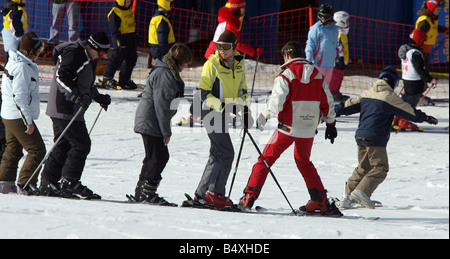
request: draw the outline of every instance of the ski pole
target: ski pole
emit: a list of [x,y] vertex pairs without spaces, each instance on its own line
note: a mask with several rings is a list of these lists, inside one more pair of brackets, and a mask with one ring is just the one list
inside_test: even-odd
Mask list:
[[240,147],[238,155],[234,172],[232,179],[228,196],[229,198],[231,195],[231,193],[235,179],[237,171],[239,164],[240,159],[242,152],[245,138],[246,132],[246,130],[244,130],[244,131]]
[[250,97],[253,97],[254,88],[255,82],[257,71],[258,64],[259,62],[259,58],[260,56],[258,55],[256,60],[255,69],[253,80],[251,93]]
[[[426,92],[422,97],[416,105],[415,108],[416,110],[420,104],[424,99],[433,87],[434,89],[436,85],[437,84],[432,84],[432,86],[430,86]],[[397,129],[396,134],[401,130],[403,129],[405,123],[401,124],[403,125],[399,125],[399,129]]]
[[275,182],[283,195],[285,199],[289,205],[294,215],[297,215],[296,211],[293,208],[287,197],[284,192],[274,174],[267,162],[264,158],[262,153],[252,136],[248,131],[247,128],[244,128],[251,141],[255,147],[265,165],[272,177]]
[[73,123],[78,116],[83,110],[85,108],[81,107],[80,107],[76,114],[74,116],[63,131],[58,138],[54,143],[50,150],[49,150],[40,163],[35,170],[26,183],[23,187],[24,190],[28,185],[33,177],[38,173],[36,172],[40,172],[42,165],[45,163],[49,156],[56,146],[58,144],[69,128]]
[[101,107],[100,111],[98,113],[96,118],[93,123],[93,125],[92,125],[90,130],[88,134],[89,135],[90,135],[99,117],[103,109],[103,107]]

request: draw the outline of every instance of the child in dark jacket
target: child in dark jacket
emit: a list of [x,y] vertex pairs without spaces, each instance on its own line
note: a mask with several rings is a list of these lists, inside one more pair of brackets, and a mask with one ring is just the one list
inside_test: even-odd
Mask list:
[[[410,36],[410,39],[408,43],[403,45],[399,48],[398,55],[402,62],[402,76],[404,87],[404,92],[402,95],[402,99],[413,107],[417,105],[422,96],[422,93],[428,88],[427,83],[436,84],[438,79],[432,78],[425,68],[425,62],[422,50],[423,43],[427,37],[426,33],[419,29],[415,29]],[[392,126],[393,130],[408,129],[422,131],[423,129],[414,124],[396,117]]]
[[[112,38],[112,44],[114,49],[108,60],[108,63],[103,75],[103,82],[102,86],[106,88],[117,89],[136,89],[137,86],[131,79],[132,72],[137,62],[137,48],[135,15],[131,7],[132,0],[116,0],[116,3],[108,15],[109,22]],[[116,71],[120,67],[119,81],[118,83],[113,79]]]
[[370,88],[359,96],[340,103],[335,106],[336,116],[360,113],[359,124],[355,137],[358,148],[358,166],[346,183],[343,199],[340,203],[340,208],[350,208],[354,202],[359,203],[368,208],[375,209],[375,204],[370,198],[376,189],[384,180],[387,176],[389,169],[386,147],[389,140],[391,124],[395,115],[405,119],[417,122],[421,122],[425,121],[431,124],[438,124],[438,119],[427,115],[423,112],[412,107],[395,94],[394,89],[398,84],[399,77],[395,68],[391,67],[387,67],[381,73],[378,80],[372,83]]

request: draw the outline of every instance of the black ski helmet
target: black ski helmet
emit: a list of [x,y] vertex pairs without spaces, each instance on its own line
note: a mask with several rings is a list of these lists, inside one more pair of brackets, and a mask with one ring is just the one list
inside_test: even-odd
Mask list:
[[335,11],[332,5],[326,4],[321,4],[318,11],[318,16],[319,20],[325,20],[326,22],[330,21],[333,17],[333,15]]
[[394,67],[390,66],[389,66],[385,68],[384,68],[382,72],[380,73],[379,78],[384,80],[394,89],[398,86],[399,80],[399,76],[397,71]]

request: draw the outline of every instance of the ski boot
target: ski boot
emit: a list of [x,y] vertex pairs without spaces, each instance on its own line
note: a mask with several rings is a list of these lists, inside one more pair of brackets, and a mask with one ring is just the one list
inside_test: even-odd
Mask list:
[[17,193],[17,188],[14,181],[0,181],[0,194]]
[[402,119],[401,118],[398,124],[399,128],[401,128],[401,131],[409,130],[414,131],[423,132],[423,128],[418,126],[417,125],[410,122],[406,120]]
[[208,191],[207,192],[204,198],[207,204],[212,206],[217,209],[232,208],[234,204],[233,203],[229,198],[222,194]]
[[61,193],[59,189],[59,184],[55,184],[45,179],[41,179],[41,183],[39,189],[39,194],[40,196],[59,197],[61,196]]
[[34,196],[38,196],[40,193],[39,188],[34,184],[29,184],[25,189],[23,184],[17,184],[17,193],[21,195]]
[[116,90],[121,90],[121,87],[120,87],[118,82],[115,79],[107,77],[104,77],[101,86],[101,88]]
[[358,203],[369,209],[374,209],[375,207],[375,202],[374,202],[369,198],[367,194],[360,190],[354,190],[350,195],[353,200]]
[[62,178],[61,181],[60,185],[60,189],[61,197],[66,198],[76,198],[80,196],[85,199],[101,199],[101,196],[95,193],[86,186],[82,185],[80,181],[76,179],[72,178]]
[[133,197],[135,202],[148,203],[153,205],[168,206],[177,207],[178,205],[174,203],[171,203],[166,200],[158,195],[156,191],[159,185],[159,181],[152,181],[145,180],[141,181],[138,181],[138,183],[135,190],[135,196]]
[[245,210],[251,210],[257,198],[257,195],[254,193],[245,193],[243,197],[241,198],[239,202],[239,206]]
[[343,215],[336,206],[334,199],[328,199],[326,194],[328,190],[324,190],[320,193],[316,188],[308,189],[311,199],[306,205],[300,207],[299,210],[309,215],[314,215],[316,214],[325,216],[338,217],[343,216]]
[[119,83],[118,84],[122,89],[129,90],[133,90],[137,88],[137,86],[134,82],[134,81],[130,79],[126,80],[123,80],[119,79]]

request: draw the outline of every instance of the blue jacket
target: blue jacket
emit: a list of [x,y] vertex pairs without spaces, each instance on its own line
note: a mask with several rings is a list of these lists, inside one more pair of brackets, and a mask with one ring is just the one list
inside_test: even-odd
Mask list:
[[339,33],[334,21],[331,26],[325,25],[320,21],[318,21],[309,29],[307,42],[305,50],[306,59],[313,64],[321,68],[333,68],[334,64],[334,60],[337,55],[338,41],[338,37]]
[[364,138],[366,143],[370,143],[369,146],[387,146],[390,134],[391,127],[394,115],[404,119],[415,122],[423,122],[428,117],[424,112],[415,109],[409,104],[403,101],[384,80],[377,80],[371,84],[370,89],[364,92],[359,96],[340,103],[334,106],[337,117],[341,115],[349,115],[360,112],[359,124],[355,136],[358,139]]

